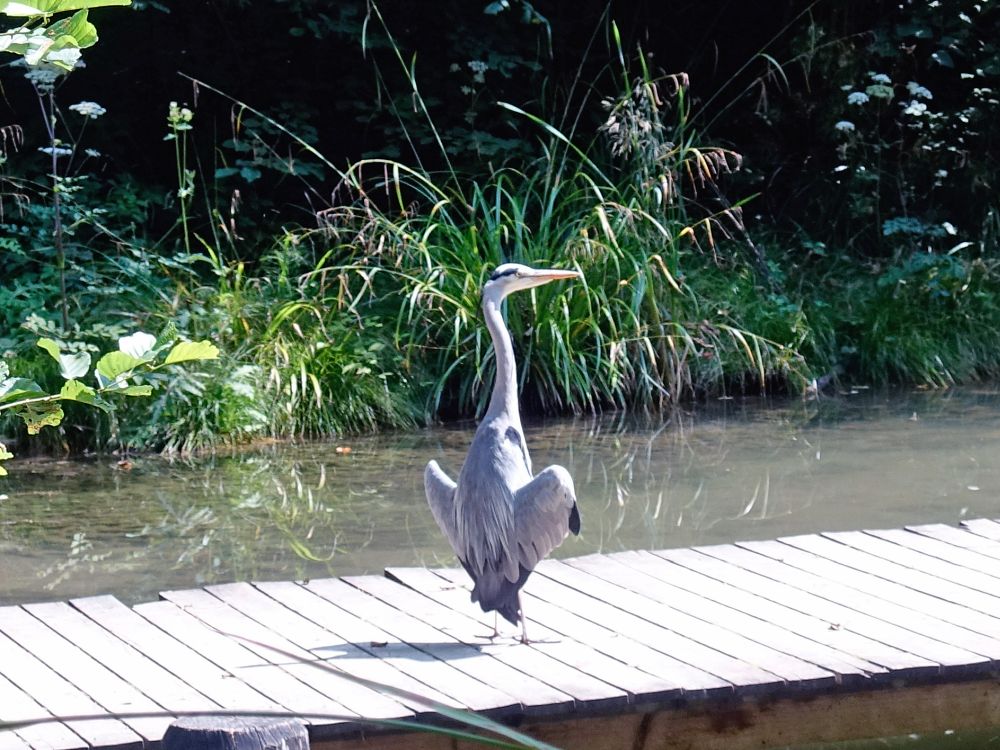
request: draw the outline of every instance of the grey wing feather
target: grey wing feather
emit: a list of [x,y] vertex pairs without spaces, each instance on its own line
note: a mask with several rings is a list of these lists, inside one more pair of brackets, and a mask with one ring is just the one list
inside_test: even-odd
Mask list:
[[579,529],[579,518],[576,506],[575,490],[572,478],[566,469],[560,466],[550,466],[541,472],[530,482],[516,492],[514,514],[518,563],[530,571],[567,537],[572,525],[575,534]]
[[456,484],[439,466],[436,461],[432,460],[425,467],[424,478],[425,492],[432,514],[454,550],[461,557],[463,553],[464,547],[458,538],[457,523],[455,507]]

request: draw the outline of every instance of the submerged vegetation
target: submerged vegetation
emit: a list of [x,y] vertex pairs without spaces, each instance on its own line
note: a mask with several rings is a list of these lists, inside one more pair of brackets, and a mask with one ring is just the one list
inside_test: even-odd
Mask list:
[[[612,4],[570,21],[523,1],[452,11],[448,44],[429,37],[442,26],[394,4],[345,3],[332,15],[316,0],[301,0],[282,11],[290,35],[309,52],[339,40],[353,63],[330,110],[319,111],[321,96],[294,79],[248,96],[222,67],[174,79],[156,118],[68,95],[98,96],[100,75],[54,67],[7,68],[7,86],[27,103],[3,135],[2,238],[6,278],[0,289],[0,347],[6,367],[50,392],[60,384],[35,343],[42,336],[68,352],[103,351],[128,332],[176,326],[185,339],[213,341],[221,358],[180,370],[149,373],[152,397],[132,402],[116,417],[69,407],[59,432],[48,430],[49,448],[191,450],[266,436],[312,436],[405,427],[482,412],[492,378],[492,350],[479,314],[479,291],[492,266],[508,260],[580,270],[584,283],[540,289],[508,307],[525,407],[537,413],[664,409],[681,400],[764,390],[804,391],[819,375],[874,384],[899,381],[941,386],[1000,373],[1000,207],[995,196],[999,14],[975,3],[867,7],[856,14],[818,5],[780,22],[720,78],[695,60],[691,76],[662,69],[672,59],[641,25],[660,23],[652,14],[619,29]],[[101,25],[107,36],[89,58],[93,70],[111,63],[100,55],[118,33],[134,41],[145,22],[186,28],[182,13],[144,2]],[[150,170],[123,168],[121,134],[155,121],[160,129],[140,147],[160,150]],[[274,10],[227,3],[227,12],[248,29],[275,28]],[[365,127],[354,141],[319,125],[354,117]],[[292,43],[269,38],[253,48],[264,59]],[[420,67],[413,55],[436,44]]]

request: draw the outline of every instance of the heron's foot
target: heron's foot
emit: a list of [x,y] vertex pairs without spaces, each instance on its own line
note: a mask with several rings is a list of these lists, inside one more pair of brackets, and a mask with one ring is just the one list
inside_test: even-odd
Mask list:
[[543,644],[551,644],[560,643],[562,639],[554,638],[528,638],[523,635],[518,640],[522,645]]
[[501,635],[495,628],[492,633],[478,635],[475,637],[483,639],[494,641]]

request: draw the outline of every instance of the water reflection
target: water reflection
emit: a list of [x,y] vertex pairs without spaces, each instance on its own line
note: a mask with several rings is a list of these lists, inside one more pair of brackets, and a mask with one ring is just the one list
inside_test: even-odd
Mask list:
[[[471,436],[472,424],[402,434],[352,439],[349,452],[336,453],[334,444],[272,446],[233,456],[171,463],[159,458],[138,458],[129,472],[110,461],[19,463],[0,490],[0,600],[7,603],[112,592],[129,602],[154,598],[158,590],[240,579],[285,579],[380,570],[387,565],[450,564],[454,561],[423,500],[422,469],[431,456],[456,475]],[[994,390],[965,390],[888,396],[863,392],[811,402],[722,401],[665,419],[608,416],[527,424],[526,431],[536,470],[552,462],[566,465],[576,479],[584,526],[581,538],[570,539],[556,554],[697,545],[809,532],[939,521],[954,523],[966,516],[996,516],[1000,469],[995,461],[1000,445],[1000,398]]]

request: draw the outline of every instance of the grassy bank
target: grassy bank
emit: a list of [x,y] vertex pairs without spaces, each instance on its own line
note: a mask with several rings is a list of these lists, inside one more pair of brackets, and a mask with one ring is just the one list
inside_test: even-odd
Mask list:
[[[422,126],[399,114],[401,133],[419,132],[438,150],[434,162],[370,157],[338,168],[284,122],[233,99],[234,138],[213,147],[220,160],[213,169],[200,161],[196,112],[171,102],[164,132],[176,159],[177,183],[159,204],[154,191],[120,176],[108,181],[85,169],[83,130],[49,144],[68,158],[49,173],[4,178],[28,199],[3,224],[10,282],[0,289],[0,347],[12,372],[58,389],[57,377],[34,342],[41,335],[58,341],[65,352],[96,352],[126,333],[176,324],[187,338],[213,340],[222,351],[221,360],[148,376],[155,395],[110,417],[70,404],[63,427],[45,432],[44,447],[57,450],[123,449],[185,451],[261,437],[299,437],[411,428],[428,422],[482,414],[493,378],[492,344],[480,319],[480,289],[493,267],[505,261],[578,269],[583,282],[548,286],[510,302],[506,312],[520,366],[522,403],[532,413],[573,413],[613,409],[655,411],[702,398],[760,391],[802,392],[818,376],[873,385],[903,382],[939,386],[1000,374],[1000,286],[993,223],[953,240],[954,226],[887,216],[886,185],[904,183],[907,172],[887,176],[885,123],[874,122],[880,141],[862,140],[853,122],[831,124],[842,164],[815,180],[827,202],[812,205],[829,227],[783,222],[761,211],[754,179],[740,181],[741,155],[714,143],[700,125],[709,117],[693,109],[687,76],[653,74],[641,49],[629,62],[616,35],[615,59],[594,82],[606,95],[547,118],[508,103],[495,106],[520,132],[515,158],[473,160],[466,169],[455,168],[407,63],[402,64]],[[275,181],[301,181],[308,205],[286,210],[305,219],[293,223],[257,194],[247,208],[230,179],[256,180],[266,173]],[[893,98],[892,80],[880,73],[847,101]],[[44,112],[60,114],[54,91],[38,91]],[[903,140],[914,164],[922,144]],[[247,215],[281,214],[281,225]],[[73,106],[87,119],[103,108]],[[598,110],[599,125],[582,126]],[[913,190],[898,201],[924,199]]]

